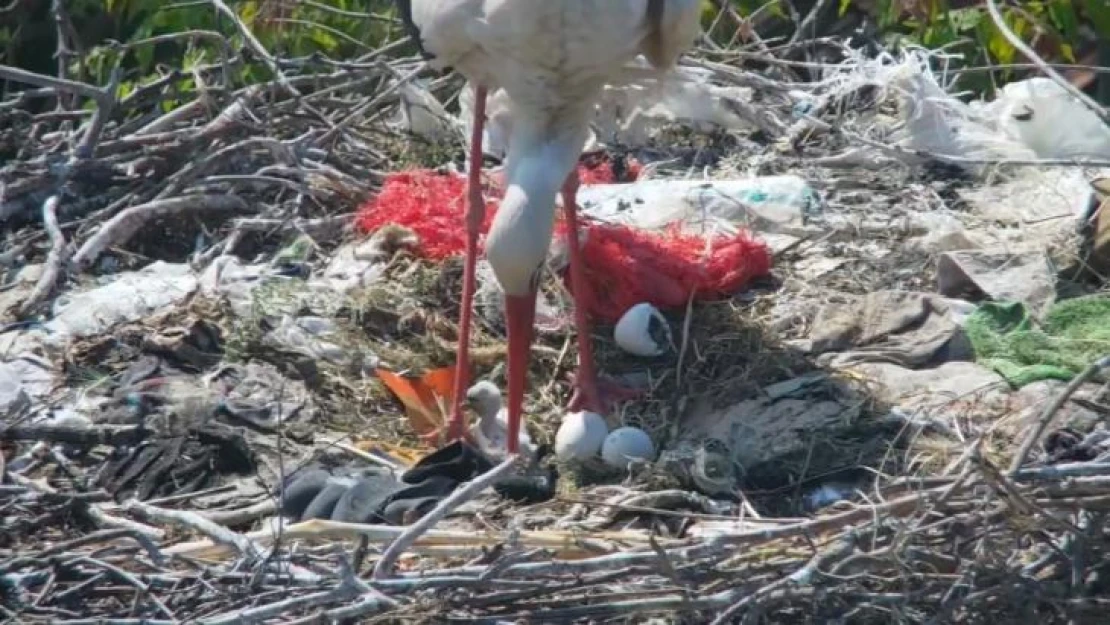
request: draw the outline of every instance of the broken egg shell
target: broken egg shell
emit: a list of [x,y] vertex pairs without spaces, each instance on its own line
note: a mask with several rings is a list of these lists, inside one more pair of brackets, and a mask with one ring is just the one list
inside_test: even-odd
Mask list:
[[565,417],[556,434],[554,448],[557,458],[564,461],[583,460],[596,456],[601,448],[608,432],[608,426],[603,417],[596,413],[588,411],[582,411],[569,414]]
[[665,352],[666,346],[659,343],[652,337],[651,326],[653,321],[660,323],[666,328],[666,320],[657,308],[646,302],[641,302],[628,309],[622,316],[614,328],[614,339],[618,346],[625,351],[638,356],[649,357],[657,356]]
[[601,455],[604,462],[609,466],[620,469],[626,469],[631,462],[636,459],[651,461],[655,456],[655,449],[654,444],[648,434],[640,428],[626,426],[612,430],[603,441]]

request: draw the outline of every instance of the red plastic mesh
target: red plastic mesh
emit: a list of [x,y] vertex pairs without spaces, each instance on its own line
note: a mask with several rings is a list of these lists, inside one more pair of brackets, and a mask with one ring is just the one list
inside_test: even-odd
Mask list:
[[[694,289],[698,299],[717,299],[739,291],[752,279],[765,275],[770,271],[771,257],[768,248],[745,231],[732,236],[705,237],[683,233],[676,224],[661,232],[651,232],[620,225],[593,223],[583,220],[587,238],[582,250],[588,285],[586,305],[591,316],[607,322],[616,322],[630,306],[645,301],[663,309],[683,306]],[[387,224],[396,224],[412,229],[421,240],[421,252],[425,257],[438,260],[465,253],[465,226],[466,179],[462,176],[425,170],[389,174],[379,194],[358,209],[356,225],[362,232],[372,232]],[[612,182],[614,178],[611,164],[604,162],[578,167],[583,184]],[[487,232],[497,208],[500,190],[488,184],[485,193],[487,210],[482,232]],[[555,229],[560,237],[566,230],[560,214]],[[639,168],[634,165],[628,171],[634,177]]]
[[[439,173],[431,170],[413,170],[388,174],[379,193],[356,212],[356,227],[369,234],[388,224],[396,224],[412,229],[419,239],[422,253],[425,257],[436,260],[465,253],[466,233],[464,218],[466,211],[466,180],[463,176]],[[488,231],[497,207],[497,199],[488,187],[485,194],[487,211],[482,228],[483,235]]]
[[766,246],[746,233],[709,238],[683,233],[678,225],[669,226],[664,232],[650,232],[622,225],[591,224],[582,252],[588,285],[586,305],[592,315],[613,323],[634,304],[646,301],[662,309],[684,307],[693,289],[698,300],[710,300],[733,295],[753,279],[769,274],[772,256]]

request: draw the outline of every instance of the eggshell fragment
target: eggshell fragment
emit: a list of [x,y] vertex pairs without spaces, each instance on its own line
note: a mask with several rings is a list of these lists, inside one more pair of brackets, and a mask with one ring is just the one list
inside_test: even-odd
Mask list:
[[596,413],[587,411],[582,411],[569,414],[565,417],[556,434],[554,448],[556,456],[561,460],[584,460],[597,455],[608,433],[608,426],[602,416]]
[[614,340],[620,348],[634,355],[645,357],[651,357],[661,355],[666,349],[666,345],[660,344],[651,333],[652,322],[661,323],[666,328],[666,319],[651,303],[643,302],[633,306],[626,311],[614,328]]
[[651,461],[655,456],[655,450],[653,442],[646,432],[636,427],[626,426],[612,430],[604,440],[601,453],[603,461],[609,466],[620,469],[626,469],[631,462],[636,459]]

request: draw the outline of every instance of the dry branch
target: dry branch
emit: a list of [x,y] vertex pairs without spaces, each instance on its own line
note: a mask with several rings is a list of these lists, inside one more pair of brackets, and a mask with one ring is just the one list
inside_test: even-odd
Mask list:
[[179,214],[188,211],[245,211],[248,204],[239,197],[231,195],[198,195],[157,200],[126,209],[102,225],[95,235],[87,239],[72,259],[75,267],[80,270],[88,269],[107,248],[124,244],[142,227],[150,221],[162,217]]
[[35,287],[20,306],[19,315],[26,315],[47,299],[56,286],[59,280],[64,274],[64,269],[68,256],[67,243],[57,220],[58,195],[53,195],[43,203],[42,212],[42,220],[51,244],[44,269]]

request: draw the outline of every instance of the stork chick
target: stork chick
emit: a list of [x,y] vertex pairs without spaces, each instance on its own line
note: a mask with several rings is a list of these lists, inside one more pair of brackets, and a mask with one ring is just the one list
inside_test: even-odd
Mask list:
[[[478,422],[470,427],[470,434],[481,451],[491,458],[499,458],[503,456],[507,447],[508,429],[508,412],[503,406],[500,390],[491,382],[482,380],[470,387],[467,393],[467,404],[479,417]],[[537,447],[523,428],[519,431],[518,440],[519,448],[527,458],[534,458]]]

